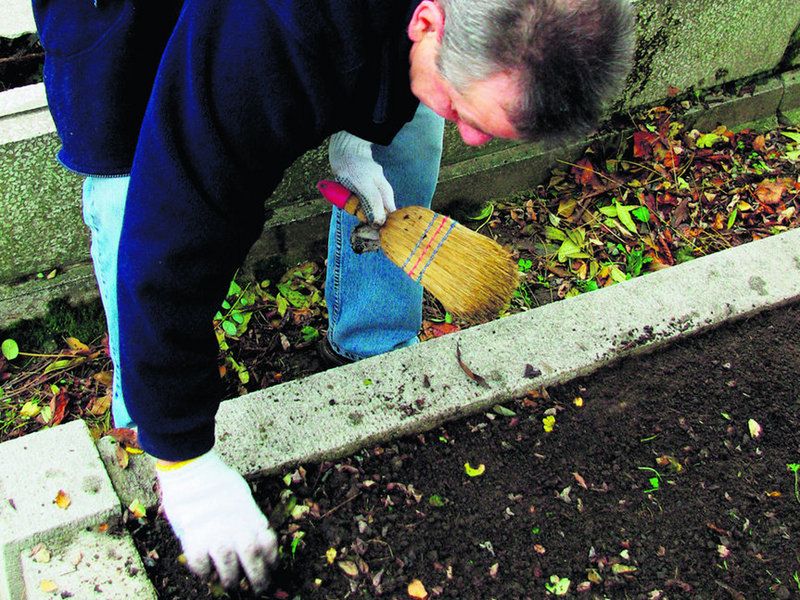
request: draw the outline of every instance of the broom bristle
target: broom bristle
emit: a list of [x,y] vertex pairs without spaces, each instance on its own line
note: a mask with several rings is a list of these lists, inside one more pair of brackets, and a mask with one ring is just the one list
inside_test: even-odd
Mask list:
[[519,271],[509,252],[495,241],[468,228],[447,217],[420,206],[407,206],[390,213],[380,232],[382,248],[387,257],[434,295],[450,313],[469,320],[494,317],[510,299],[519,282]]

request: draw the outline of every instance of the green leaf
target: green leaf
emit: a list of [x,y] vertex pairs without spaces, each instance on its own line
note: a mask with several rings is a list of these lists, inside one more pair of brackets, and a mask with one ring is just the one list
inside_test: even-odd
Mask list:
[[277,309],[280,316],[283,317],[288,309],[288,302],[282,294],[278,294],[276,298]]
[[226,300],[224,301],[223,301],[221,305],[223,309],[228,310],[232,309],[230,303]]
[[725,141],[728,139],[726,137],[713,133],[708,133],[700,136],[697,140],[696,144],[698,148],[710,148],[716,143],[721,141]]
[[559,249],[557,258],[559,262],[565,262],[567,258],[575,254],[580,252],[580,249],[575,243],[568,239],[565,239],[562,243]]
[[494,203],[487,203],[478,213],[473,216],[466,217],[470,220],[478,221],[487,219],[493,215],[494,209]]
[[429,504],[434,507],[443,507],[445,504],[444,500],[438,495],[435,494],[430,496],[429,500]]
[[547,591],[557,596],[562,596],[567,595],[571,582],[568,578],[561,578],[557,575],[553,575],[549,578],[549,582],[544,584]]
[[634,217],[641,222],[645,223],[649,222],[650,218],[650,213],[649,209],[645,206],[640,206],[630,212]]
[[637,228],[630,215],[630,211],[635,210],[636,207],[630,206],[617,205],[617,217],[628,230],[632,233],[637,233]]
[[800,160],[800,149],[797,150],[789,151],[785,154],[786,158],[792,161]]
[[567,237],[565,233],[555,227],[549,226],[545,226],[544,229],[547,239],[563,241]]
[[613,574],[622,574],[631,573],[637,571],[637,567],[621,564],[613,564],[611,567]]
[[225,333],[231,336],[235,336],[237,332],[236,325],[230,321],[226,320],[222,322],[221,326]]
[[496,405],[492,408],[494,412],[502,416],[508,417],[512,417],[517,416],[515,412],[501,405]]
[[242,290],[240,286],[234,281],[231,281],[230,286],[229,284],[229,289],[226,296],[234,296],[239,294]]
[[617,205],[611,205],[609,206],[604,206],[599,208],[599,211],[604,215],[612,218],[617,216]]
[[19,354],[19,350],[17,342],[14,340],[9,338],[4,340],[0,346],[0,351],[2,351],[3,356],[8,360],[14,360]]
[[68,368],[77,364],[84,362],[85,357],[80,357],[73,359],[65,359],[57,360],[51,363],[44,369],[43,373],[46,374],[57,370],[64,369]]
[[784,131],[781,134],[795,142],[800,143],[800,133]]
[[309,325],[305,325],[301,330],[301,334],[303,338],[303,341],[309,342],[318,339],[320,336],[319,331],[315,328]]
[[237,311],[231,314],[231,317],[236,323],[241,324],[243,323],[245,319],[242,313]]
[[483,475],[485,471],[485,465],[481,463],[478,467],[474,468],[469,463],[465,463],[464,466],[466,474],[470,477],[475,477]]
[[302,531],[297,531],[294,535],[291,544],[291,554],[294,558],[298,545],[306,533]]
[[727,222],[727,229],[732,229],[730,228],[734,225],[738,212],[738,207],[734,207],[734,209],[730,215],[729,216]]
[[626,281],[627,277],[618,267],[614,266],[611,270],[610,275],[615,282],[620,283]]

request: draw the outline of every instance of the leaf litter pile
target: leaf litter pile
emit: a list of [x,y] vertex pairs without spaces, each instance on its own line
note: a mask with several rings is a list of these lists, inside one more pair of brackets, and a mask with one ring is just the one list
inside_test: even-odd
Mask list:
[[[523,279],[504,315],[611,285],[708,254],[797,227],[800,201],[800,132],[794,129],[734,132],[723,126],[704,133],[684,127],[666,107],[656,107],[636,118],[634,132],[616,145],[595,143],[574,163],[561,163],[546,184],[504,200],[490,202],[473,214],[459,216],[463,222],[513,248]],[[327,369],[314,349],[325,330],[327,315],[323,298],[324,268],[319,259],[293,267],[278,282],[234,282],[214,321],[220,346],[219,367],[231,397]],[[127,432],[113,429],[109,413],[111,366],[104,337],[86,344],[64,332],[65,346],[39,353],[21,349],[13,339],[4,339],[0,359],[0,442],[75,418],[85,418],[96,437],[111,433],[133,452],[137,449]],[[431,298],[426,296],[422,340],[444,335],[462,328]],[[345,560],[341,572],[352,581],[367,578],[362,562]],[[292,530],[289,553],[293,560],[307,543],[295,536]],[[652,469],[648,484],[662,486],[658,466]],[[567,584],[556,578],[548,584],[557,596]],[[164,565],[156,550],[150,547],[148,564]],[[554,429],[556,413],[545,415],[544,429]],[[434,587],[424,593],[435,596],[445,593]],[[324,595],[324,585],[312,597],[345,597]],[[313,500],[307,514],[321,518],[327,515],[314,513]],[[119,466],[125,466],[129,457],[124,453]],[[376,587],[363,597],[389,587]],[[353,563],[359,573],[347,573]],[[577,589],[572,581],[569,594]]]

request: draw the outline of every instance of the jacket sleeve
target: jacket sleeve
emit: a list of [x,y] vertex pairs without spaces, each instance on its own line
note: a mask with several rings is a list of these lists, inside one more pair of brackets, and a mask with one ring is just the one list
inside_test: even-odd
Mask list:
[[263,202],[279,182],[285,168],[304,151],[319,144],[328,133],[331,110],[326,66],[282,28],[278,16],[263,3],[251,1],[187,1],[162,59],[136,148],[119,249],[118,284],[120,359],[120,380],[126,405],[138,428],[141,446],[155,457],[178,461],[205,453],[214,443],[214,417],[222,394],[217,363],[218,349],[211,320],[224,296],[231,278],[263,228]]

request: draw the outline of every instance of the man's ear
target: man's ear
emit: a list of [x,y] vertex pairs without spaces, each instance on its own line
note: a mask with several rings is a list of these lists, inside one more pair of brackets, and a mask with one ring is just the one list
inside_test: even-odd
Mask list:
[[423,0],[416,8],[410,21],[408,28],[408,36],[412,42],[418,42],[426,35],[435,34],[437,41],[440,41],[444,31],[444,13],[436,0]]

